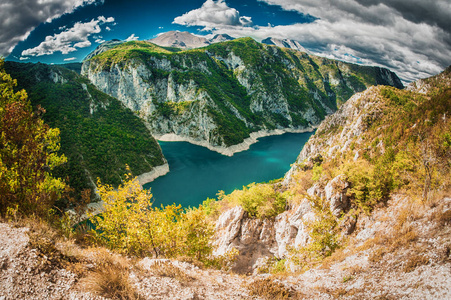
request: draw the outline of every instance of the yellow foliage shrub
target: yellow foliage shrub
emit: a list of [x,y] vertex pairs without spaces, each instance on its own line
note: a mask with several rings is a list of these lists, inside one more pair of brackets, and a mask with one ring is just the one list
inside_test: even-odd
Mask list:
[[96,241],[120,252],[137,255],[152,255],[156,257],[175,257],[179,255],[188,255],[200,260],[206,259],[210,254],[212,250],[209,244],[209,240],[213,233],[213,225],[206,219],[206,215],[202,207],[183,210],[180,205],[169,205],[165,207],[157,208],[152,207],[151,195],[150,191],[142,189],[137,179],[128,174],[123,184],[116,190],[111,186],[98,183],[98,190],[101,198],[104,202],[104,212],[100,215],[92,216],[92,221],[96,229],[92,234]]

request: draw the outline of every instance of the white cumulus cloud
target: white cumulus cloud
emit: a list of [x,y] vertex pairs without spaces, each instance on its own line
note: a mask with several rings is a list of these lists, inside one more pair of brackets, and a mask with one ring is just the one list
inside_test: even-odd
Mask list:
[[241,16],[239,12],[235,8],[231,8],[222,0],[215,1],[213,0],[208,0],[199,8],[188,12],[174,19],[173,23],[188,26],[202,26],[209,30],[214,28],[226,26],[252,26],[253,23],[250,17],[245,16]]
[[140,38],[134,35],[136,34],[133,34],[129,36],[125,41],[127,42],[131,41],[135,41],[139,39]]
[[94,34],[97,34],[101,32],[101,25],[114,22],[114,17],[106,18],[101,16],[97,18],[85,23],[78,22],[74,24],[74,26],[52,36],[47,36],[43,42],[36,47],[24,50],[21,55],[24,56],[35,56],[50,55],[58,51],[63,54],[67,54],[75,51],[79,48],[83,48],[91,46],[91,42],[89,41],[89,37]]
[[33,29],[43,22],[50,22],[64,14],[71,13],[77,8],[93,4],[102,4],[104,0],[17,0],[1,0],[0,5],[0,56],[6,56],[10,54],[18,42],[25,40]]
[[[207,0],[201,7],[174,19],[173,23],[189,26],[202,26],[204,30],[210,30],[214,33],[225,33],[237,37],[250,36],[258,40],[270,37],[297,40],[312,53],[326,57],[356,63],[386,67],[396,72],[401,79],[407,82],[437,74],[451,64],[451,1],[445,0],[424,1],[420,0],[257,0],[271,5],[276,5],[287,11],[295,11],[318,18],[311,23],[302,23],[287,25],[254,26],[250,17],[241,17],[236,9],[228,7],[224,1]],[[250,26],[244,26],[247,19]]]
[[64,61],[71,61],[76,60],[76,57],[72,57],[68,58],[65,58]]
[[299,40],[303,46],[318,54],[333,58],[352,62],[356,61],[367,64],[374,64],[387,67],[398,73],[403,80],[410,81],[436,74],[451,64],[451,2],[447,0],[424,1],[420,0],[326,0],[322,1],[308,0],[258,0],[273,5],[277,5],[286,10],[297,11],[304,14],[309,14],[320,19],[310,24],[296,24],[292,26],[276,26],[279,35],[290,38]]

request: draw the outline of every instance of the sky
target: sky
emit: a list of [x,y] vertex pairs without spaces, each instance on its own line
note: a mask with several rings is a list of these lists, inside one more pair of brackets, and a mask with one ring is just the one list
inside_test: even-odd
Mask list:
[[211,35],[219,33],[226,33],[234,37],[250,36],[259,41],[267,37],[286,38],[299,41],[310,53],[334,59],[366,65],[375,65],[385,67],[397,73],[405,83],[437,74],[451,64],[451,0],[229,0],[19,0],[0,0],[0,55],[9,60],[25,62],[62,63],[79,62],[101,43],[112,39],[129,40],[147,40],[170,30],[188,31],[198,35]]

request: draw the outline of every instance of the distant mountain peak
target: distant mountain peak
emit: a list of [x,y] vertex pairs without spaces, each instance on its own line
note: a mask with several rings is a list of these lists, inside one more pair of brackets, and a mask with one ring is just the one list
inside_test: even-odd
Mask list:
[[157,45],[165,47],[175,47],[184,49],[197,48],[207,46],[210,44],[205,37],[197,36],[186,31],[185,32],[175,31],[171,31],[163,33],[155,38],[148,40]]
[[227,41],[234,40],[234,38],[227,34],[217,34],[212,37],[212,38],[208,40],[211,44],[219,42],[223,42]]
[[288,39],[281,39],[270,37],[267,38],[262,40],[261,43],[270,45],[274,45],[280,47],[287,48],[300,51],[303,52],[308,52],[301,44],[299,41]]
[[186,31],[185,32],[177,31],[170,31],[161,34],[155,38],[148,40],[148,41],[160,46],[167,47],[175,47],[185,49],[190,49],[204,47],[209,45],[215,43],[233,40],[234,38],[226,34],[215,34],[212,38],[208,39],[207,37],[199,36],[193,34]]

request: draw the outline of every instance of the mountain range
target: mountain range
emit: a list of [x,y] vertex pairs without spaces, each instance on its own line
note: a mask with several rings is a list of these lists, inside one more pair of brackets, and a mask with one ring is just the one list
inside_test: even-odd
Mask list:
[[362,91],[371,85],[386,84],[402,88],[402,83],[395,74],[384,68],[361,66],[319,57],[295,50],[259,43],[251,38],[241,38],[230,41],[215,43],[206,47],[187,50],[161,47],[149,42],[138,41],[119,44],[113,47],[101,45],[95,55],[84,61],[81,74],[86,77],[100,90],[118,99],[143,119],[154,136],[164,139],[186,140],[226,154],[232,154],[249,143],[247,139],[276,130],[296,131],[310,129],[318,124],[328,114],[332,113],[354,93]]
[[[188,32],[170,31],[161,34],[154,38],[147,41],[159,46],[164,47],[184,49],[192,49],[204,47],[215,43],[219,43],[233,40],[236,39],[227,34],[217,34],[212,37],[207,37],[195,35]],[[303,52],[308,52],[301,44],[299,41],[288,39],[280,39],[269,37],[262,40],[261,43],[296,50]],[[116,39],[114,40],[104,42],[100,45],[92,52],[86,56],[84,60],[88,60],[92,57],[125,42]]]
[[[155,38],[148,40],[150,42],[163,47],[172,47],[184,49],[191,49],[205,47],[212,44],[217,43],[234,40],[236,39],[226,34],[217,34],[209,38],[201,36],[198,36],[188,32],[173,31],[169,31],[162,34]],[[299,41],[288,39],[279,39],[271,37],[262,40],[261,43],[296,50],[303,52],[308,52],[301,44]]]
[[184,49],[190,49],[204,47],[216,43],[235,39],[226,34],[217,34],[210,38],[195,35],[188,32],[172,31],[163,33],[155,38],[148,40],[150,42],[157,45],[164,47],[174,47]]

